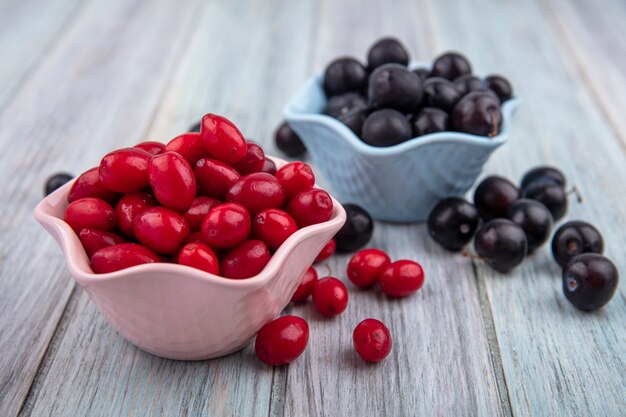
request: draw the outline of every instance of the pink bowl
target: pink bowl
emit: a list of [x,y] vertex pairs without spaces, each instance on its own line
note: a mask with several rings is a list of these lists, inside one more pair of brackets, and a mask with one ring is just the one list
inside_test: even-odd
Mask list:
[[[245,347],[263,325],[278,315],[289,302],[303,274],[323,247],[344,224],[346,216],[344,209],[335,199],[332,218],[326,222],[300,229],[284,242],[261,273],[249,279],[238,280],[228,279],[186,266],[162,263],[141,265],[107,274],[94,274],[80,240],[63,218],[72,181],[48,196],[38,204],[34,211],[35,217],[62,247],[70,273],[78,284],[83,287],[106,320],[126,339],[143,350],[162,357],[183,360],[196,360],[220,357]],[[272,158],[279,168],[287,162],[276,158]]]

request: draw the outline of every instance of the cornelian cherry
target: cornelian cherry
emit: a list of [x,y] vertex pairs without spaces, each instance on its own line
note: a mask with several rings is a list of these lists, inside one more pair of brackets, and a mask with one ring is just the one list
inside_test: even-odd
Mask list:
[[247,142],[247,151],[245,156],[240,161],[233,165],[233,166],[241,175],[245,175],[261,171],[264,165],[265,159],[265,155],[263,150],[260,146],[256,144],[251,142]]
[[309,327],[307,323],[304,319],[294,316],[282,316],[268,323],[261,328],[257,335],[255,343],[255,351],[260,360],[269,365],[276,366],[287,364],[293,361],[303,353],[308,343],[309,335]]
[[224,201],[227,193],[234,184],[239,180],[240,176],[238,172],[230,166],[220,161],[208,158],[202,158],[196,163],[195,170],[195,174],[200,194]]
[[315,177],[311,168],[308,164],[298,161],[286,164],[276,172],[276,178],[279,181],[285,192],[287,199],[290,199],[300,192],[305,191],[312,188],[315,183]]
[[320,189],[314,188],[297,194],[287,205],[286,210],[294,219],[300,228],[315,224],[321,223],[329,220],[332,216],[333,204],[331,197],[326,191]]
[[136,148],[125,148],[110,152],[101,161],[99,168],[99,177],[104,186],[113,191],[123,193],[140,191],[149,185],[148,176],[148,163],[152,155],[144,150]]
[[329,258],[335,253],[336,249],[336,242],[334,239],[330,239],[325,245],[319,253],[314,262],[321,262]]
[[122,237],[114,233],[94,229],[84,228],[79,233],[79,238],[89,258],[96,252],[102,248],[126,242]]
[[133,226],[135,236],[139,242],[155,252],[161,254],[172,254],[178,251],[184,241],[190,233],[189,227],[182,215],[172,210],[165,207],[153,207],[145,210],[134,218],[134,228]]
[[192,169],[188,162],[180,155],[174,152],[167,152],[152,157],[149,163],[149,181],[156,198],[163,205],[174,210],[182,211],[189,209],[195,197],[196,191],[196,180]]
[[291,298],[291,302],[297,303],[305,301],[311,294],[313,287],[318,279],[318,276],[316,271],[313,267],[309,267],[302,277],[301,281],[299,285]]
[[118,221],[118,226],[122,233],[129,237],[134,237],[133,226],[133,222],[135,217],[147,209],[158,205],[157,201],[149,194],[145,192],[127,193],[118,201],[116,207],[116,213]]
[[370,362],[379,362],[386,358],[391,351],[392,343],[392,339],[388,329],[381,321],[371,318],[364,320],[357,325],[353,333],[353,343],[356,351],[363,360]]
[[224,257],[221,263],[221,275],[227,278],[243,279],[252,277],[260,273],[270,260],[271,255],[266,245],[261,240],[249,240],[240,244],[227,253]]
[[157,155],[162,153],[165,152],[165,145],[162,143],[154,141],[144,141],[146,142],[141,142],[132,147],[135,148],[141,149],[151,154],[152,155]]
[[212,247],[225,248],[233,247],[242,242],[247,238],[251,230],[251,221],[249,212],[242,205],[234,203],[226,203],[211,208],[205,217],[202,224],[202,233],[205,241]]
[[69,204],[66,209],[64,219],[77,234],[83,229],[87,228],[105,231],[110,231],[116,226],[117,222],[115,211],[112,206],[103,200],[96,198],[92,198],[88,197],[77,200]]
[[184,246],[183,247],[178,254],[177,262],[182,265],[186,265],[198,269],[214,274],[219,274],[219,261],[216,255],[210,247],[203,243],[197,242],[195,243],[189,243]]
[[115,202],[120,196],[120,194],[110,190],[100,181],[99,171],[99,167],[94,167],[81,174],[72,185],[68,195],[68,202],[71,203],[82,198],[92,197],[101,199],[111,204]]
[[348,303],[348,292],[346,286],[339,280],[333,277],[325,277],[315,282],[312,291],[312,301],[317,310],[323,315],[327,317],[334,317],[346,310]]
[[243,159],[247,151],[247,144],[243,136],[237,127],[224,117],[208,113],[202,119],[200,133],[205,148],[207,152],[211,157],[232,165]]
[[204,147],[200,134],[195,132],[185,133],[174,138],[165,146],[165,151],[175,152],[182,156],[192,167],[203,157],[207,156],[207,153]]
[[424,273],[421,265],[415,262],[407,260],[400,260],[390,264],[379,277],[379,285],[383,293],[393,297],[404,297],[413,294],[421,288],[424,282]]
[[208,197],[201,196],[194,199],[190,207],[183,215],[189,226],[191,231],[200,231],[202,227],[202,223],[206,215],[210,209],[216,206],[221,204],[221,202],[215,199]]
[[298,230],[296,223],[289,214],[279,209],[264,209],[255,216],[253,223],[253,228],[254,236],[261,240],[267,245],[269,249],[274,250],[278,249],[286,239]]
[[378,249],[364,249],[353,255],[348,264],[347,269],[347,275],[351,282],[357,286],[362,288],[366,288],[375,284],[384,270],[391,264],[389,256],[384,252]]
[[263,172],[267,173],[271,175],[275,175],[277,172],[277,168],[275,163],[270,159],[266,157],[264,160],[264,162],[263,166],[260,171]]
[[259,172],[247,175],[240,178],[231,188],[227,194],[225,201],[239,203],[248,209],[253,216],[262,210],[270,208],[280,208],[283,204],[285,200],[285,194],[277,178],[269,174]]
[[115,245],[106,247],[95,252],[91,258],[91,263],[93,271],[98,274],[113,272],[134,266],[142,264],[160,262],[159,256],[149,249],[138,244],[132,243],[122,243]]

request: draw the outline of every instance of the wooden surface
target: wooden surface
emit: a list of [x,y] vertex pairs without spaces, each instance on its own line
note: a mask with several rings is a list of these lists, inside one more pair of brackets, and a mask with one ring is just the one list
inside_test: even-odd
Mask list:
[[[422,262],[427,274],[425,289],[410,299],[390,301],[378,293],[352,290],[348,312],[333,320],[321,319],[308,304],[288,307],[287,312],[305,317],[311,327],[311,339],[305,354],[290,366],[272,369],[258,362],[251,347],[225,358],[200,362],[178,362],[156,358],[130,345],[108,326],[67,272],[59,248],[31,217],[32,208],[40,200],[44,178],[56,171],[80,172],[96,164],[105,151],[146,139],[167,141],[209,111],[229,117],[271,153],[276,153],[271,134],[281,118],[281,107],[307,77],[340,54],[363,57],[370,43],[387,33],[402,38],[417,60],[429,60],[444,50],[457,49],[469,56],[478,73],[499,72],[509,76],[524,102],[515,118],[511,141],[495,153],[484,171],[518,178],[531,166],[546,162],[561,167],[585,197],[581,205],[572,200],[568,218],[589,220],[604,233],[607,255],[626,272],[626,123],[626,43],[622,36],[626,7],[621,0],[583,1],[526,2],[427,0],[377,1],[285,0],[187,1],[5,0],[0,2],[0,190],[0,416],[127,416],[180,415],[251,416],[439,415],[488,416],[578,415],[621,416],[626,408],[626,295],[623,284],[608,308],[592,314],[579,313],[562,296],[559,271],[546,247],[509,275],[501,275],[468,258],[447,254],[427,238],[424,225],[400,226],[378,223],[372,245],[387,250],[394,259],[409,258]],[[381,318],[395,336],[393,354],[379,365],[366,365],[355,356],[351,344],[352,328],[365,317]],[[335,256],[326,265],[343,280],[348,256]]]

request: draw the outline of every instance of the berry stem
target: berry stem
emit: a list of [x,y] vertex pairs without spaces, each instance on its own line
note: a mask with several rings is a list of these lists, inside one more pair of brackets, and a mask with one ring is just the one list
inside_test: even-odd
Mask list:
[[575,194],[578,203],[583,203],[583,199],[582,195],[576,185],[573,185],[571,189],[567,190],[566,193],[568,195]]

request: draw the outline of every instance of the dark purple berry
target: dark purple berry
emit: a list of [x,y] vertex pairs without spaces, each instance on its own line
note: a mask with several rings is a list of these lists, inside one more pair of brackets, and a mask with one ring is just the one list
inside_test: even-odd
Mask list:
[[585,253],[592,253],[603,254],[604,244],[602,236],[598,230],[592,225],[583,221],[571,221],[564,224],[556,231],[552,240],[552,253],[555,260],[560,266],[564,266],[575,256]]
[[449,130],[449,117],[447,112],[437,108],[425,107],[410,119],[413,131],[413,136],[419,136],[427,134],[445,131]]
[[405,113],[411,113],[418,107],[422,99],[422,84],[420,78],[413,72],[398,64],[386,64],[379,67],[370,75],[368,89],[368,95],[369,105],[371,109],[392,108]]
[[523,197],[538,201],[545,205],[550,211],[555,222],[561,219],[566,214],[568,205],[567,193],[561,185],[542,182],[543,181],[535,181],[523,190]]
[[460,251],[473,237],[478,227],[480,219],[475,206],[461,198],[451,197],[439,201],[431,211],[428,217],[427,224],[428,231],[431,237],[440,245],[446,249],[452,251]]
[[496,219],[488,222],[479,229],[476,235],[474,242],[475,249],[478,255],[482,257],[486,263],[496,270],[504,273],[508,272],[520,264],[523,260],[527,252],[527,240],[523,229],[517,224],[507,219]]
[[509,81],[505,78],[499,75],[489,75],[484,80],[484,86],[494,91],[499,98],[501,102],[504,102],[511,98],[513,93],[512,87]]
[[480,216],[485,220],[504,217],[508,208],[516,201],[520,198],[520,192],[518,188],[507,179],[497,176],[489,176],[482,181],[475,190],[474,197],[474,203]]
[[525,189],[531,185],[539,182],[543,183],[556,184],[564,188],[566,184],[566,179],[563,173],[555,167],[547,166],[539,166],[528,171],[523,177],[520,184],[520,188]]
[[324,113],[336,118],[343,114],[348,113],[356,109],[359,110],[363,110],[367,108],[367,101],[361,94],[350,92],[335,96],[334,96],[329,99]]
[[327,96],[332,96],[349,92],[357,92],[362,90],[366,83],[368,75],[364,66],[354,58],[344,57],[332,61],[327,67],[324,74],[323,87]]
[[430,73],[430,70],[425,68],[418,68],[413,70],[411,70],[419,76],[422,81],[429,77]]
[[498,135],[502,120],[502,116],[499,101],[495,95],[487,93],[477,90],[465,95],[456,105],[452,111],[451,116],[451,125],[454,130],[481,136],[487,136],[492,137]]
[[396,38],[382,38],[375,43],[370,49],[367,56],[368,66],[371,71],[382,65],[389,63],[395,63],[406,66],[409,61],[409,54],[403,45]]
[[461,95],[451,81],[440,77],[433,77],[426,80],[423,85],[423,97],[422,102],[425,107],[436,107],[448,112],[453,108],[460,99]]
[[188,131],[189,132],[200,132],[201,122],[197,122],[197,123],[190,127]]
[[449,52],[438,57],[433,64],[431,72],[431,76],[436,77],[442,77],[452,81],[465,74],[471,74],[472,70],[470,63],[463,55],[453,52]]
[[577,308],[584,311],[591,311],[599,309],[608,303],[614,295],[618,287],[619,281],[619,273],[615,265],[607,258],[601,255],[588,253],[579,255],[571,259],[562,270],[563,288],[564,296]]
[[549,239],[553,223],[552,215],[548,209],[541,203],[534,200],[526,199],[520,199],[513,203],[507,210],[506,217],[522,227],[526,235],[528,244],[528,254],[545,243]]
[[354,109],[337,117],[337,119],[351,129],[353,133],[359,137],[362,135],[363,126],[367,116],[367,109]]
[[460,93],[462,97],[471,92],[479,89],[483,87],[482,82],[479,78],[471,74],[466,74],[459,77],[454,80],[454,84],[458,92]]
[[296,133],[291,129],[287,123],[282,123],[276,131],[275,134],[275,141],[277,148],[290,157],[296,157],[302,155],[306,150],[304,145]]
[[44,188],[44,195],[46,196],[50,194],[74,178],[73,175],[66,173],[57,173],[47,178]]
[[363,126],[361,138],[364,142],[376,147],[383,147],[395,145],[403,142],[412,137],[412,129],[406,117],[401,113],[396,110],[390,109],[383,109],[371,113],[366,119]]
[[374,223],[372,218],[366,210],[355,204],[344,204],[342,205],[346,212],[346,222],[335,236],[336,248],[338,252],[353,252],[365,246],[370,240],[372,236],[374,227]]

